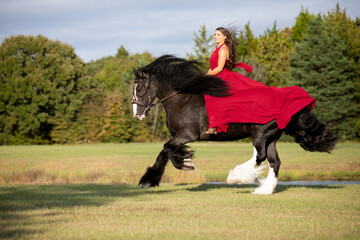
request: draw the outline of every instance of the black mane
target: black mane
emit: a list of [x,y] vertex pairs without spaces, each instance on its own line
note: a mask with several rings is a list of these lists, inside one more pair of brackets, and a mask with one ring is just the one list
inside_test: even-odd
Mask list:
[[177,58],[171,55],[163,55],[155,60],[150,64],[139,69],[141,72],[150,74],[151,75],[155,75],[160,84],[165,84],[175,91],[180,91],[184,93],[189,93],[206,94],[214,96],[227,96],[229,88],[224,81],[217,77],[204,74],[199,68],[200,64],[198,61],[192,60],[188,60],[181,58]]

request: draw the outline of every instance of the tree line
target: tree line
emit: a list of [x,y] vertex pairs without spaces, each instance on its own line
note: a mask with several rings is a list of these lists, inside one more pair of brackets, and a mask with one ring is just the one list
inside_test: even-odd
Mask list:
[[[131,102],[133,77],[132,68],[145,66],[156,58],[149,53],[130,54],[124,46],[120,47],[115,55],[85,63],[75,54],[75,50],[70,45],[57,41],[53,41],[43,36],[31,36],[17,35],[5,39],[0,46],[0,144],[39,144],[105,142],[147,142],[161,140],[168,138],[165,113],[161,105],[156,105],[145,120],[139,121],[132,117]],[[253,34],[249,21],[237,35],[239,60],[253,66],[253,72],[246,75],[269,86],[282,87],[296,85],[302,87],[318,101],[313,111],[323,122],[331,122],[337,128],[342,139],[360,139],[359,103],[360,97],[360,18],[352,19],[338,5],[325,15],[309,13],[307,9],[301,9],[293,27],[280,30],[275,25],[257,37]],[[205,24],[194,35],[194,44],[193,53],[187,53],[187,58],[196,59],[203,64],[204,72],[208,70],[210,56],[215,46],[212,35],[208,33]],[[236,70],[243,74],[242,70]]]

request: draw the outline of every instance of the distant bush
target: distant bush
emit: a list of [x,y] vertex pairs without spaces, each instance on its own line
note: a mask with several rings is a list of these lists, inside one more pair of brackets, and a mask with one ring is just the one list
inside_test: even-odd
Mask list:
[[20,35],[6,38],[0,46],[0,144],[44,144],[52,142],[51,134],[54,128],[60,125],[66,128],[67,123],[75,120],[76,114],[81,107],[86,96],[86,92],[90,84],[89,79],[86,75],[84,63],[75,53],[73,48],[69,45],[56,41],[50,40],[43,36],[29,36]]

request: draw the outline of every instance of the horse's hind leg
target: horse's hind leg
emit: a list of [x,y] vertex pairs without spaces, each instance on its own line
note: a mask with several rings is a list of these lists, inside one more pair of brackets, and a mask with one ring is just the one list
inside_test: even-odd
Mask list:
[[272,194],[274,190],[276,187],[278,179],[278,175],[281,162],[277,152],[276,145],[277,140],[275,140],[268,145],[267,150],[267,154],[269,166],[269,170],[267,178],[261,183],[260,187],[259,187],[252,193],[257,194]]
[[148,168],[146,172],[142,177],[139,183],[143,188],[152,187],[158,186],[161,179],[163,175],[165,168],[166,165],[168,161],[168,157],[166,151],[163,149],[159,154],[153,166]]
[[264,159],[264,157],[262,157],[257,153],[262,151],[262,147],[255,147],[254,145],[253,149],[254,149],[252,158],[244,163],[240,165],[235,166],[234,169],[230,169],[229,174],[226,181],[230,184],[235,183],[254,183],[256,179],[263,171],[266,166],[264,165],[260,165],[261,163]]
[[276,124],[271,123],[264,125],[254,125],[252,128],[253,146],[254,150],[253,157],[249,160],[241,165],[237,165],[234,169],[230,170],[227,179],[227,183],[254,183],[263,171],[266,166],[260,164],[265,160],[267,156],[266,151],[266,143],[273,130],[276,128]]
[[[277,181],[277,173],[280,165],[280,161],[277,154],[276,147],[276,143],[279,138],[283,132],[279,130],[275,121],[272,121],[268,123],[263,125],[252,125],[252,136],[253,140],[254,152],[253,157],[248,161],[242,164],[237,166],[232,170],[230,170],[227,180],[228,183],[232,183],[236,182],[241,183],[253,183],[260,175],[266,166],[260,164],[268,158],[270,166],[270,170],[268,178],[263,182],[267,184],[254,193],[264,193],[271,194],[274,189],[269,187],[269,185],[276,185]],[[271,191],[266,188],[267,186]]]

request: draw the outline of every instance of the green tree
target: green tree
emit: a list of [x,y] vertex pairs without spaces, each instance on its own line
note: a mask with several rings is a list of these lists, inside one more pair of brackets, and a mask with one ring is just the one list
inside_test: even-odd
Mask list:
[[307,29],[308,21],[311,19],[315,19],[316,16],[308,12],[308,9],[304,10],[303,6],[300,13],[296,18],[296,21],[294,26],[290,34],[290,38],[294,44],[296,42],[301,42],[302,38],[302,36],[306,33]]
[[346,45],[334,32],[326,30],[323,18],[319,15],[314,19],[310,19],[307,28],[307,33],[303,35],[302,41],[295,44],[295,52],[291,55],[290,60],[291,68],[290,66],[291,77],[289,80],[289,85],[297,85],[305,89],[308,93],[314,97],[317,102],[314,112],[323,122],[335,122],[340,130],[340,135],[345,138],[350,139],[355,138],[355,125],[356,107],[354,97],[354,86],[351,80],[353,75],[353,62],[346,57]]
[[360,116],[359,118],[360,110],[360,26],[356,25],[356,21],[351,20],[351,18],[347,16],[345,9],[341,11],[339,4],[337,4],[335,9],[333,9],[324,17],[327,27],[328,31],[334,31],[338,37],[345,42],[346,46],[346,56],[353,61],[355,67],[354,69],[354,73],[352,80],[354,84],[355,91],[355,95],[358,111],[357,109],[358,120],[356,132],[357,132],[357,137],[360,137]]
[[266,84],[269,86],[277,86],[281,87],[286,85],[286,79],[284,74],[289,71],[289,54],[292,50],[291,44],[289,44],[285,34],[283,32],[279,32],[276,27],[276,23],[275,21],[273,28],[265,31],[264,35],[260,35],[257,48],[255,54],[255,58],[257,62],[261,64],[264,68],[267,76],[267,80]]
[[80,110],[77,114],[75,120],[70,122],[63,119],[59,120],[57,125],[56,125],[51,133],[51,138],[53,142],[60,143],[91,143],[100,141],[103,134],[103,127],[105,124],[106,106],[105,108],[106,95],[102,91],[102,89],[96,89],[84,102]]
[[[114,142],[143,141],[152,141],[160,138],[164,138],[163,127],[166,123],[166,119],[162,117],[164,112],[160,105],[155,106],[150,113],[149,117],[142,121],[137,120],[132,117],[132,106],[131,104],[132,86],[134,78],[132,68],[145,66],[155,59],[150,54],[146,52],[142,54],[116,56],[116,58],[106,58],[94,62],[90,62],[87,66],[97,70],[94,74],[94,80],[104,88],[104,97],[100,103],[102,109],[106,109],[100,120],[104,123],[101,129],[101,135],[97,134],[97,141]],[[97,127],[96,131],[91,131],[99,133],[98,122],[95,117],[95,122],[91,124],[87,124]],[[94,104],[88,104],[88,114],[93,113]],[[123,51],[121,46],[118,52]],[[88,117],[83,119],[88,122]],[[103,68],[97,68],[101,64]]]
[[92,78],[102,70],[107,63],[114,60],[116,58],[112,56],[108,56],[97,60],[93,60],[87,63],[86,66],[88,74],[91,78]]
[[116,56],[118,58],[126,57],[129,56],[129,52],[127,51],[123,45],[121,45],[121,46],[118,50]]
[[250,73],[246,73],[245,69],[237,68],[233,70],[247,76],[260,82],[265,83],[268,81],[268,77],[264,67],[261,63],[259,63],[255,57],[255,53],[258,45],[258,39],[254,35],[250,27],[250,21],[244,27],[245,30],[241,30],[238,39],[237,53],[239,62],[243,62],[253,67],[253,71]]
[[243,56],[238,59],[239,62],[242,62],[248,65],[251,65],[253,69],[252,72],[247,73],[245,69],[240,68],[236,68],[232,71],[235,71],[250,78],[262,83],[267,84],[269,81],[268,74],[263,64],[259,63],[257,59],[255,57]]
[[193,49],[195,53],[195,55],[187,53],[188,58],[198,60],[202,65],[203,71],[208,71],[210,67],[210,65],[209,61],[210,57],[215,45],[212,43],[213,39],[213,36],[207,36],[206,26],[202,25],[198,31],[198,35],[195,31],[194,34],[194,38],[195,46]]
[[237,50],[238,58],[240,59],[245,58],[249,58],[253,57],[254,53],[256,52],[258,41],[255,37],[250,27],[250,22],[249,22],[244,26],[245,28],[245,30],[240,31],[239,38],[238,36],[239,47],[238,45]]
[[52,41],[43,36],[29,36],[19,35],[4,39],[0,47],[0,144],[15,144],[48,143],[52,143],[51,133],[54,128],[59,124],[66,126],[62,123],[70,122],[74,120],[87,95],[87,90],[91,87],[89,79],[86,75],[84,64],[81,59],[77,57],[72,47],[58,41]]
[[136,124],[132,123],[136,120],[130,117],[127,110],[125,110],[126,106],[123,101],[121,97],[120,89],[118,89],[112,93],[107,95],[107,109],[106,113],[104,117],[105,122],[102,133],[101,140],[104,142],[115,142],[120,143],[129,142],[134,139],[135,134]]

